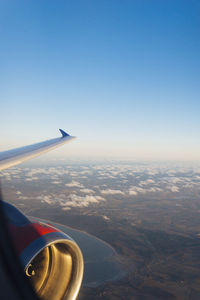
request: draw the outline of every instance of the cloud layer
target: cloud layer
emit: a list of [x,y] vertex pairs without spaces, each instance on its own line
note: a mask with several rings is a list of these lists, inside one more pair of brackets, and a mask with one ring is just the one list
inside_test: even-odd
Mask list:
[[[174,197],[181,193],[185,194],[194,190],[200,193],[200,165],[192,166],[181,164],[174,166],[168,163],[156,164],[144,164],[134,163],[136,164],[120,163],[116,164],[113,163],[109,164],[98,164],[78,166],[76,165],[40,168],[11,168],[1,173],[2,180],[10,186],[11,181],[17,198],[18,199],[24,201],[33,199],[49,205],[59,205],[62,209],[67,210],[73,208],[82,208],[92,206],[96,206],[112,199],[129,199],[132,201],[139,196],[148,197],[154,195],[158,197],[164,193],[169,196]],[[33,187],[32,197],[29,195],[29,187]],[[19,189],[23,186],[28,188]]]

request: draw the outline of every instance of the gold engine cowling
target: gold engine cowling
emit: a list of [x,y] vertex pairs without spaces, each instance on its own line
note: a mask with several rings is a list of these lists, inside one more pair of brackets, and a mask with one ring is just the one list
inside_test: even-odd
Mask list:
[[32,260],[30,260],[25,269],[25,273],[37,295],[43,300],[58,300],[62,299],[73,300],[77,297],[82,281],[84,265],[83,260],[82,254],[79,248],[75,242],[71,240],[64,239],[53,242],[40,251]]
[[69,236],[53,226],[39,221],[31,217],[28,219],[22,212],[12,205],[5,202],[3,202],[3,208],[6,216],[7,226],[12,242],[26,275],[37,295],[43,300],[75,300],[78,294],[82,281],[84,266],[82,253],[78,246]]

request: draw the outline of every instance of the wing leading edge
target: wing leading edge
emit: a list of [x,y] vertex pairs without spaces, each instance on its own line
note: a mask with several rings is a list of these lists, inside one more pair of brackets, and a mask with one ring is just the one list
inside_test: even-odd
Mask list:
[[31,159],[51,150],[56,148],[70,141],[76,137],[72,136],[71,136],[67,133],[61,129],[59,129],[62,135],[62,137],[52,139],[41,142],[34,144],[18,148],[6,151],[0,152],[0,171],[19,164],[27,160]]

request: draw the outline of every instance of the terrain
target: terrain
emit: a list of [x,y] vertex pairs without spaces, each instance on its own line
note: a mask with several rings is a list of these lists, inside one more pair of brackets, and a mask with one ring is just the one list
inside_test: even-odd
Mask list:
[[153,163],[119,162],[85,162],[65,164],[57,161],[57,165],[51,164],[38,166],[28,165],[18,168],[13,168],[1,174],[4,199],[20,208],[27,215],[42,218],[78,229],[89,233],[101,239],[111,245],[117,253],[124,270],[124,277],[110,282],[106,282],[98,287],[92,288],[83,285],[78,300],[91,299],[153,299],[200,299],[200,182],[200,165],[188,163],[171,163],[167,162]]

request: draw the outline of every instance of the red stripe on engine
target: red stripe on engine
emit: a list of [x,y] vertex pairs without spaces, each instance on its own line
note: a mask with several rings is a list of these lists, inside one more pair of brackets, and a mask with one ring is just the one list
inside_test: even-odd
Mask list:
[[42,223],[30,223],[20,227],[9,223],[8,226],[9,232],[11,236],[11,239],[18,254],[19,256],[23,250],[31,243],[39,237],[52,232],[58,232],[60,231],[53,227],[51,227]]

